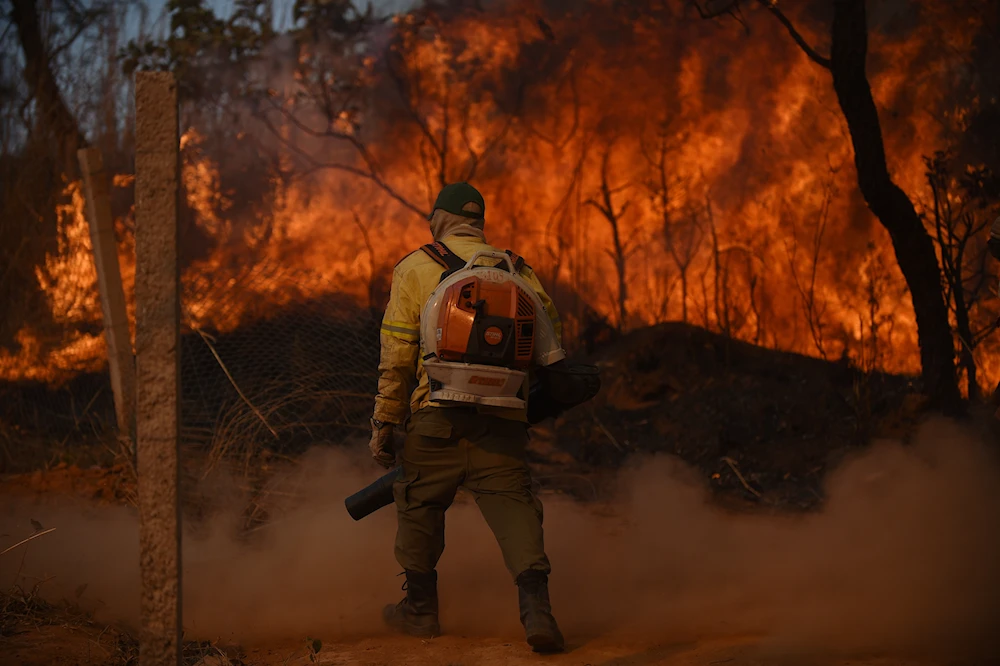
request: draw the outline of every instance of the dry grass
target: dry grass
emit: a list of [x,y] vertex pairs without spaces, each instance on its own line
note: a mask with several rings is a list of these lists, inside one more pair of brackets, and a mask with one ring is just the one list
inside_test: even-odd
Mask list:
[[12,586],[9,590],[0,592],[0,639],[10,636],[26,627],[38,627],[45,624],[53,624],[55,607],[44,600],[39,593],[41,581],[27,590],[17,585]]
[[357,416],[361,405],[370,410],[373,394],[355,391],[320,389],[321,383],[306,378],[292,386],[277,384],[260,393],[253,408],[243,402],[233,402],[220,414],[210,439],[208,457],[202,477],[206,477],[227,460],[241,465],[244,477],[250,475],[252,465],[265,449],[270,449],[271,455],[280,454],[287,436],[294,430],[300,439],[305,435],[314,445],[322,442],[321,438],[311,439],[309,422],[283,423],[281,416],[314,405],[326,405],[328,413],[323,427],[333,426],[349,430],[367,430],[367,422]]
[[[5,592],[0,592],[0,651],[4,650],[4,643],[12,637],[36,634],[43,636],[42,630],[46,627],[60,627],[86,635],[91,643],[107,656],[103,663],[109,666],[137,666],[139,662],[139,641],[124,629],[94,622],[90,615],[82,611],[72,601],[55,604],[46,601],[40,593],[41,582],[27,590],[15,586]],[[242,648],[209,641],[186,641],[182,648],[182,663],[186,666],[251,666]],[[40,644],[37,649],[44,652],[45,646]]]

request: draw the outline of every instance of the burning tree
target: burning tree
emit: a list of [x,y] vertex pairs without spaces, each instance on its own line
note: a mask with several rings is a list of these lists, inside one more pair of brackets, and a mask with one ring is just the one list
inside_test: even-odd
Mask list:
[[76,150],[88,144],[60,88],[59,69],[81,38],[91,39],[94,27],[108,17],[108,4],[67,0],[40,7],[34,0],[11,0],[3,3],[0,44],[0,94],[4,121],[1,126],[0,189],[2,196],[0,235],[0,317],[0,344],[9,344],[16,336],[21,321],[30,320],[41,328],[50,328],[53,323],[45,314],[44,295],[34,279],[35,268],[53,246],[57,227],[57,206],[63,202],[61,195],[67,179],[77,177]]
[[976,348],[996,329],[990,313],[979,313],[981,302],[994,278],[988,267],[987,230],[997,213],[995,203],[999,182],[987,168],[970,168],[965,173],[955,174],[952,156],[939,151],[931,158],[926,158],[928,182],[932,196],[928,221],[940,254],[945,280],[945,298],[954,321],[958,347],[959,367],[965,374],[969,399],[978,399],[980,389],[977,378]]
[[606,252],[614,263],[617,279],[617,322],[619,333],[626,327],[628,294],[627,287],[627,266],[638,245],[635,238],[626,238],[626,231],[622,227],[622,220],[631,202],[627,200],[616,209],[614,196],[628,188],[628,183],[616,186],[609,185],[608,167],[613,142],[609,142],[601,162],[599,198],[591,198],[586,201],[587,205],[594,207],[604,217],[611,229],[613,243],[611,248],[606,248]]
[[825,331],[826,325],[824,319],[828,304],[818,288],[818,273],[823,246],[823,240],[829,220],[829,210],[833,193],[831,184],[826,189],[822,205],[812,230],[806,250],[806,276],[801,276],[798,264],[799,242],[797,224],[793,217],[790,238],[786,243],[786,249],[794,286],[801,300],[806,322],[815,348],[820,357],[827,359],[827,352],[825,346]]
[[[711,252],[711,265],[713,278],[711,302],[714,310],[714,320],[720,332],[728,337],[749,338],[755,345],[763,342],[765,331],[761,305],[763,286],[762,273],[759,269],[764,260],[750,244],[741,242],[726,242],[721,238],[711,199],[706,199],[704,206],[704,215],[708,223]],[[741,299],[740,295],[745,295],[745,300]],[[752,329],[753,335],[747,334]],[[708,300],[707,294],[703,297]]]
[[677,272],[680,285],[681,321],[687,323],[689,319],[688,309],[689,305],[690,272],[693,262],[698,255],[705,234],[700,207],[691,205],[691,185],[677,175],[676,141],[671,133],[669,120],[663,120],[658,126],[654,141],[643,141],[643,154],[652,172],[646,184],[654,208],[660,216],[663,248],[672,259]]
[[[835,0],[831,34],[830,57],[823,56],[811,45],[773,0],[756,0],[776,17],[803,52],[814,62],[830,72],[840,106],[848,125],[853,146],[859,187],[870,209],[891,236],[898,264],[909,287],[917,322],[923,379],[926,393],[938,405],[950,410],[958,406],[959,397],[954,361],[955,357],[946,304],[942,291],[941,272],[932,241],[912,201],[890,176],[882,130],[866,69],[869,36],[865,0]],[[737,17],[742,0],[732,0],[707,7],[695,3],[703,17],[714,17],[726,13]]]

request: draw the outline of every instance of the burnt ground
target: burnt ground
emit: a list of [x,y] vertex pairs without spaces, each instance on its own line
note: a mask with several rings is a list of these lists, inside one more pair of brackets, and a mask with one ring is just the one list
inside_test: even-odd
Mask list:
[[844,362],[832,362],[753,346],[691,326],[672,323],[635,331],[588,359],[602,368],[602,390],[596,399],[537,429],[535,462],[549,473],[572,473],[600,478],[643,455],[667,453],[678,456],[699,470],[721,501],[763,503],[790,509],[810,509],[822,502],[822,474],[847,453],[867,445],[874,436],[906,439],[922,415],[922,402],[910,377],[863,373]]

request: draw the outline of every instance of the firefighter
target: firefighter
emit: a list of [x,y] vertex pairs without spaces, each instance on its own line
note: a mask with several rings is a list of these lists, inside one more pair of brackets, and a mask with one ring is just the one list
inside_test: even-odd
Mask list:
[[[393,270],[389,301],[380,330],[381,349],[378,388],[371,425],[370,451],[375,461],[387,468],[396,464],[391,435],[405,420],[406,434],[400,458],[403,472],[393,488],[398,521],[394,555],[405,573],[405,599],[384,609],[383,617],[390,629],[425,638],[439,634],[436,566],[444,549],[445,515],[460,486],[470,492],[499,543],[506,566],[518,588],[520,614],[527,641],[536,652],[562,651],[564,641],[551,611],[547,581],[551,567],[543,546],[543,508],[534,491],[524,452],[528,441],[526,410],[483,406],[447,406],[429,402],[429,382],[419,357],[420,312],[441,278],[442,267],[424,252],[416,251],[403,258]],[[487,242],[484,231],[485,202],[480,192],[465,182],[448,185],[440,191],[428,220],[433,240],[443,242],[455,255],[466,260],[478,250],[495,250]],[[531,268],[524,265],[520,275],[536,290],[559,337],[560,329],[555,308]]]

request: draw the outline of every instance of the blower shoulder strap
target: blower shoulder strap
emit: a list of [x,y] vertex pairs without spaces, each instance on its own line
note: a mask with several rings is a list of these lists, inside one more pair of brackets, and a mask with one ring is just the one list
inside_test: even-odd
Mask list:
[[456,270],[464,267],[467,262],[456,255],[442,242],[435,242],[421,246],[421,250],[443,267],[450,270]]
[[[441,266],[446,269],[441,278],[442,280],[452,273],[465,267],[466,261],[454,254],[443,242],[438,241],[424,245],[420,249]],[[514,266],[515,273],[520,273],[523,268],[529,268],[522,257],[508,249],[506,251]],[[502,260],[494,267],[506,270],[508,265]]]
[[429,257],[446,269],[442,274],[440,279],[443,280],[448,276],[455,272],[464,268],[467,262],[456,255],[442,242],[437,241],[423,246],[421,248]]
[[[505,251],[510,258],[514,266],[514,270],[515,274],[520,273],[522,269],[526,267],[524,259],[509,249]],[[495,266],[498,268],[502,268],[506,270],[507,263],[502,261]]]

